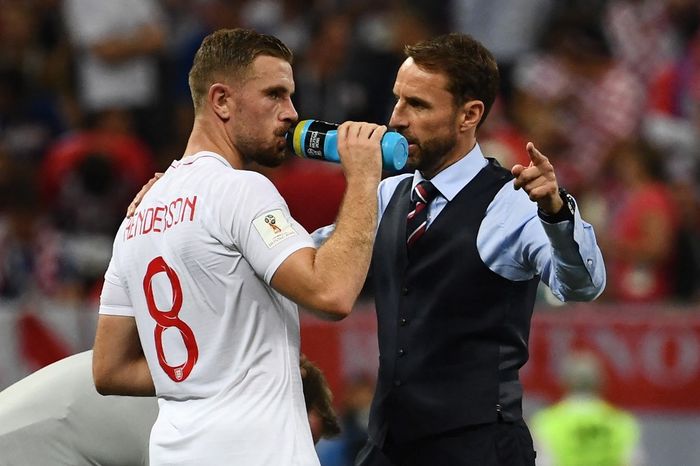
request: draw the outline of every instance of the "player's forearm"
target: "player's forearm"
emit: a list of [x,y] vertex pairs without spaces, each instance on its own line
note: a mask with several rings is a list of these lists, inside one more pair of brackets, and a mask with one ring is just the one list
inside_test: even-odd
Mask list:
[[327,317],[341,319],[350,313],[365,281],[370,262],[377,221],[377,189],[381,176],[381,140],[387,127],[362,122],[345,122],[338,128],[338,148],[347,182],[347,187],[333,233],[319,249],[305,248],[289,256],[278,268],[271,281],[273,287],[297,303],[311,310],[319,311]]
[[135,319],[127,316],[100,314],[98,321],[94,346],[92,365],[93,377],[96,389],[101,395],[116,395],[151,396],[155,394],[154,384],[139,339]]
[[93,371],[94,378],[96,389],[100,394],[105,395],[144,396],[155,396],[155,388],[145,358],[132,361],[119,369],[106,374]]
[[284,261],[277,270],[271,281],[273,287],[298,304],[322,317],[338,320],[349,315],[365,280],[370,261],[376,224],[377,211],[376,188],[378,181],[362,180],[357,182],[349,181],[336,223],[335,230],[328,239],[318,250],[307,248],[298,251]]
[[376,184],[371,182],[349,185],[338,215],[334,232],[324,244],[318,249],[314,264],[315,272],[321,281],[323,288],[322,293],[329,295],[329,300],[342,316],[349,314],[365,282],[371,258],[376,228],[377,212]]

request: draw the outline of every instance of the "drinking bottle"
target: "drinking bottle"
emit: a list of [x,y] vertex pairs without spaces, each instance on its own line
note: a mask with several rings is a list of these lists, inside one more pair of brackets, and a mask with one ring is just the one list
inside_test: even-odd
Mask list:
[[[291,150],[300,157],[340,163],[337,145],[337,130],[339,125],[318,120],[308,119],[297,122],[299,123],[290,129],[287,135],[287,143]],[[381,142],[383,169],[390,171],[399,171],[404,167],[408,154],[408,141],[400,134],[393,131],[387,131],[383,136]]]

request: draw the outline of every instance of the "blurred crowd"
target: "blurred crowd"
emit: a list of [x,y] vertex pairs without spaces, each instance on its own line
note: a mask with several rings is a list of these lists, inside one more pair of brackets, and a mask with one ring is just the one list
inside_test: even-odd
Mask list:
[[[585,218],[595,226],[608,268],[608,287],[602,300],[630,303],[699,303],[700,233],[700,6],[697,0],[454,0],[442,2],[403,0],[0,0],[0,300],[13,301],[38,296],[78,303],[96,299],[111,252],[111,241],[130,199],[155,171],[163,171],[182,154],[193,116],[186,76],[194,53],[204,35],[220,27],[249,27],[281,37],[295,52],[296,107],[302,119],[387,121],[394,101],[391,90],[396,71],[403,58],[403,46],[446,31],[472,33],[496,54],[502,74],[502,93],[478,138],[486,152],[508,166],[525,158],[525,141],[532,140],[553,161],[560,181],[576,197]],[[288,200],[292,213],[309,231],[333,221],[344,187],[342,173],[336,165],[297,160],[266,173]]]
[[[411,0],[0,0],[0,303],[22,304],[26,300],[46,299],[95,309],[115,232],[132,197],[155,171],[163,171],[182,154],[194,118],[186,75],[203,36],[221,27],[249,27],[278,36],[294,50],[295,102],[300,117],[332,121],[359,120],[387,123],[393,104],[392,85],[403,56],[403,46],[448,31],[467,32],[483,42],[497,56],[502,78],[501,95],[478,136],[484,152],[507,166],[528,161],[524,146],[531,140],[553,161],[560,183],[576,197],[584,217],[594,225],[606,261],[609,285],[599,302],[700,305],[700,5],[698,0],[451,0],[442,2]],[[263,170],[287,200],[293,216],[310,231],[333,222],[345,185],[340,166],[296,159],[275,170]],[[362,442],[373,381],[370,376],[351,382],[342,401],[344,437],[340,443],[326,447],[327,464],[348,465]]]

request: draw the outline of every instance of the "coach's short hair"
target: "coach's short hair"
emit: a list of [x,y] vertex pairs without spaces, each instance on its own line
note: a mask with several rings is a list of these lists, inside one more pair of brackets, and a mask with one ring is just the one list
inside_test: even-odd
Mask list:
[[406,56],[411,57],[418,67],[432,73],[442,73],[448,78],[448,90],[453,96],[456,105],[460,105],[469,100],[479,100],[483,102],[485,109],[480,124],[485,120],[496,98],[499,87],[499,73],[496,60],[490,51],[478,41],[469,35],[458,33],[449,33],[405,47]]
[[249,29],[238,28],[234,29],[221,29],[214,32],[205,37],[195,55],[192,67],[189,73],[189,84],[195,111],[198,111],[212,84],[225,79],[231,79],[238,80],[243,79],[248,68],[257,57],[262,55],[276,57],[292,63],[293,55],[290,49],[282,42],[274,36],[259,33]]

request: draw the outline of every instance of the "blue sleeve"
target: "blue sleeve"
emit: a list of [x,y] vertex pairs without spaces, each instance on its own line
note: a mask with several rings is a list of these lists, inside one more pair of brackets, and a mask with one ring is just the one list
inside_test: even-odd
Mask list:
[[[378,218],[377,225],[378,225],[389,202],[399,182],[407,177],[412,176],[412,174],[402,174],[396,176],[384,179],[379,185],[377,190],[378,206]],[[316,248],[320,247],[330,236],[333,232],[335,228],[334,224],[319,228],[310,234],[315,244]]]
[[490,205],[478,233],[477,246],[482,259],[489,269],[505,278],[516,281],[527,280],[537,276],[549,287],[554,295],[562,301],[590,301],[599,296],[605,288],[606,278],[604,262],[591,225],[583,221],[577,208],[574,220],[551,224],[541,221],[537,214],[537,206],[522,190],[514,191],[512,183],[508,183],[499,192]]

